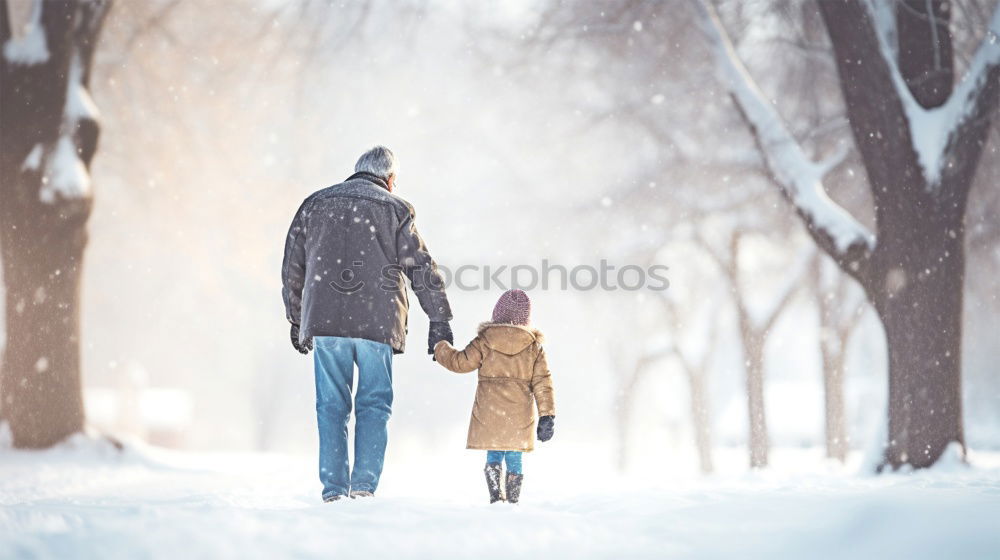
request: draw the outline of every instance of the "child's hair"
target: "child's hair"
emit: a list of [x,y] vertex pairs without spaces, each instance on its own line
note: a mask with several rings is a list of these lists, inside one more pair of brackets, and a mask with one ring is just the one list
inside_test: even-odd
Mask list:
[[505,323],[524,326],[529,324],[531,307],[531,303],[527,294],[523,291],[519,289],[512,289],[503,293],[498,300],[493,310],[492,321],[495,323]]

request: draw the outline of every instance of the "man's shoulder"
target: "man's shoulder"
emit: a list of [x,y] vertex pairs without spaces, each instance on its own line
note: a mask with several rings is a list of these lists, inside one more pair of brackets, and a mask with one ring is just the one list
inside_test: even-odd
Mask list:
[[348,199],[358,199],[389,206],[402,218],[406,214],[412,216],[416,213],[411,203],[400,197],[371,182],[361,179],[350,179],[343,182],[326,187],[315,192],[305,200],[304,206],[331,200],[347,198]]
[[411,203],[401,197],[392,193],[387,193],[394,201],[394,203],[406,211],[411,217],[415,217],[415,209]]

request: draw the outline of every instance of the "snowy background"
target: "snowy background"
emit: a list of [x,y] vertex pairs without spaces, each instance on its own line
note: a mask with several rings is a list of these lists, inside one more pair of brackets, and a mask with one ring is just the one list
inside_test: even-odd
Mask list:
[[[948,456],[933,469],[913,474],[876,476],[849,468],[818,468],[820,455],[804,450],[781,450],[766,473],[729,472],[701,478],[674,472],[666,455],[659,471],[642,478],[619,478],[564,455],[526,462],[529,474],[520,506],[485,504],[479,462],[454,451],[434,458],[450,466],[438,470],[419,463],[389,471],[375,499],[322,504],[316,497],[311,463],[282,455],[182,453],[133,446],[127,454],[81,437],[41,455],[0,449],[4,475],[0,482],[0,556],[7,558],[274,558],[643,558],[725,559],[730,558],[906,558],[926,560],[945,558],[992,559],[1000,544],[1000,453],[972,453],[973,469]],[[723,463],[741,463],[741,454]]]
[[[712,311],[697,304],[715,299],[719,333],[709,374],[713,431],[719,444],[740,446],[745,440],[745,399],[735,321],[719,271],[691,244],[686,225],[702,219],[713,233],[738,225],[752,231],[744,259],[750,301],[763,312],[784,288],[788,269],[811,244],[774,188],[747,166],[757,161],[752,140],[705,68],[710,61],[695,30],[679,31],[677,52],[650,51],[652,22],[619,32],[632,49],[612,55],[580,43],[540,47],[519,36],[539,18],[536,4],[516,2],[498,12],[444,2],[422,10],[376,4],[364,23],[354,27],[331,16],[317,24],[308,20],[308,11],[262,3],[186,1],[167,11],[153,30],[139,33],[134,24],[159,14],[157,2],[126,4],[111,13],[98,55],[93,97],[103,111],[102,145],[92,174],[98,188],[84,286],[84,369],[92,404],[124,384],[184,391],[191,403],[182,407],[184,448],[304,452],[314,449],[311,362],[290,349],[280,296],[280,258],[288,222],[304,196],[348,176],[359,153],[377,142],[393,147],[401,159],[400,194],[416,205],[418,227],[441,265],[581,264],[644,264],[650,245],[661,247],[650,259],[670,267],[671,294],[683,305],[685,326]],[[560,432],[554,447],[575,444],[597,446],[596,460],[613,460],[616,392],[641,347],[656,343],[658,324],[629,319],[658,295],[647,292],[551,290],[533,294],[535,325],[547,332],[558,385]],[[984,157],[970,209],[964,365],[968,440],[975,448],[1000,449],[999,307],[996,179],[1000,164],[994,135]],[[423,355],[427,319],[416,309],[410,316],[410,351],[396,360],[396,404],[391,435],[401,465],[461,444],[475,380],[451,376]],[[822,389],[814,302],[800,293],[776,322],[766,350],[767,404],[776,445],[822,445]],[[690,453],[686,384],[676,366],[666,359],[644,378],[635,416],[633,462],[662,445],[677,454]],[[850,439],[860,450],[883,414],[886,379],[883,335],[870,309],[851,339],[847,383]],[[455,337],[467,341],[502,289],[452,292]],[[767,76],[765,60],[789,34],[762,8],[747,33],[745,59]],[[699,195],[718,205],[752,196],[753,203],[701,218],[690,204]],[[864,187],[834,182],[843,204],[864,210]],[[661,83],[623,82],[645,77],[652,57],[671,72]],[[663,146],[646,128],[652,115],[664,120],[673,141]],[[386,37],[374,23],[384,18],[397,23]],[[858,162],[849,159],[842,173],[850,176]],[[845,136],[843,117],[829,125]],[[343,20],[359,15],[348,5]],[[819,78],[832,81],[831,66]]]
[[[569,22],[558,38],[530,32],[548,17],[547,2],[508,2],[479,6],[453,1],[330,4],[268,0],[119,1],[109,17],[97,53],[92,89],[104,126],[92,176],[95,199],[84,280],[82,355],[87,412],[92,427],[127,442],[124,455],[83,437],[41,454],[13,451],[0,436],[0,557],[159,557],[182,540],[200,557],[320,556],[349,548],[351,557],[665,557],[843,557],[837,542],[856,541],[856,557],[988,558],[1000,548],[1000,226],[1000,153],[995,123],[969,206],[963,379],[971,468],[948,462],[927,473],[873,477],[868,467],[885,421],[886,357],[883,331],[869,308],[849,340],[845,384],[850,455],[845,465],[824,458],[823,392],[816,304],[806,290],[795,292],[770,331],[765,351],[767,415],[774,455],[766,472],[748,473],[745,380],[731,293],[717,268],[692,239],[696,227],[722,238],[735,228],[747,233],[740,260],[753,313],[763,316],[795,282],[813,245],[774,187],[762,175],[753,141],[709,69],[711,58],[688,10],[606,26]],[[395,400],[380,501],[322,510],[314,467],[316,447],[312,362],[292,350],[280,297],[280,261],[287,226],[303,197],[349,176],[358,155],[373,144],[388,144],[401,159],[398,194],[415,204],[420,231],[441,265],[584,264],[665,264],[679,321],[664,325],[656,292],[533,290],[533,324],[546,332],[559,412],[555,438],[525,459],[526,479],[521,510],[485,508],[480,455],[463,449],[476,378],[447,373],[425,355],[426,316],[412,308],[408,352],[395,360]],[[800,38],[789,22],[811,21],[790,3],[747,2],[723,12],[748,23],[738,33],[738,49],[768,95],[781,96],[792,132],[826,154],[849,136],[832,65],[815,54],[786,48]],[[715,474],[700,477],[685,373],[674,358],[654,359],[636,385],[628,385],[640,357],[672,340],[704,355]],[[470,340],[502,289],[451,292],[456,342]],[[862,165],[852,150],[829,184],[837,201],[870,222],[866,189],[851,180]],[[578,8],[580,22],[601,22],[603,7]],[[199,530],[209,512],[212,534]]]

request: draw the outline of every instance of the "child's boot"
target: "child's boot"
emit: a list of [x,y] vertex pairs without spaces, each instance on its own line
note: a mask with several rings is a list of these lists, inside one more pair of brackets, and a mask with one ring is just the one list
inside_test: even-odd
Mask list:
[[501,491],[501,464],[497,463],[488,463],[485,468],[485,474],[490,497],[490,504],[504,500]]
[[514,504],[518,503],[523,479],[523,474],[516,474],[508,472],[506,479],[506,497],[508,503]]

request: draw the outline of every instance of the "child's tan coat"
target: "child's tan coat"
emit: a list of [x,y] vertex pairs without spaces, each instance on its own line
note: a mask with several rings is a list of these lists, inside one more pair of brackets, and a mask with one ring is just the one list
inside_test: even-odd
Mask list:
[[543,336],[537,329],[508,324],[482,323],[478,330],[478,335],[461,352],[443,340],[435,346],[435,358],[441,365],[456,373],[467,373],[479,368],[477,391],[468,433],[467,448],[483,450],[532,451],[535,437],[535,417],[533,404],[537,404],[538,416],[555,415],[552,381],[542,346]]

